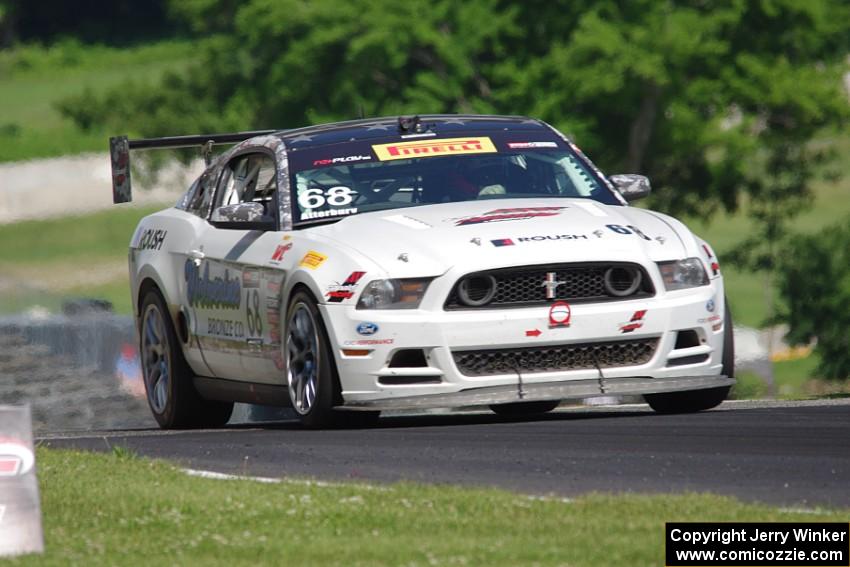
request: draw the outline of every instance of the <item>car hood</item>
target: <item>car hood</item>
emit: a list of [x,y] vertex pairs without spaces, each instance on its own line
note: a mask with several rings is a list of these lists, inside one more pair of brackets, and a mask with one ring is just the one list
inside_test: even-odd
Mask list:
[[311,228],[307,231],[333,240],[366,256],[394,277],[441,275],[456,265],[472,271],[504,266],[562,262],[603,261],[658,261],[685,257],[690,234],[679,222],[650,211],[630,207],[607,205],[586,199],[502,199],[428,205],[365,213],[345,218],[333,224]]

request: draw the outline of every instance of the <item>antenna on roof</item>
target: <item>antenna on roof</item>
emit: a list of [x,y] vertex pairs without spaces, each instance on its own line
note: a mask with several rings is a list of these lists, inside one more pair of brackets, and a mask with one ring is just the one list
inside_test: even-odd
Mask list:
[[411,117],[399,116],[398,121],[398,128],[401,133],[409,133],[411,132],[420,133],[424,131],[423,125],[421,124],[419,115],[416,115]]

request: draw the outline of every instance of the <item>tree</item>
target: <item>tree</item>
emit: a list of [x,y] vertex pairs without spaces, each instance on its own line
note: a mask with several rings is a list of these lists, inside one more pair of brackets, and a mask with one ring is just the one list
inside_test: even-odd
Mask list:
[[170,74],[160,85],[126,87],[99,99],[86,95],[64,102],[63,111],[81,124],[89,123],[147,136],[248,128],[291,127],[352,117],[437,112],[522,113],[542,118],[571,134],[605,170],[638,172],[650,175],[656,188],[655,204],[669,211],[708,214],[721,207],[732,211],[746,193],[759,200],[771,187],[770,169],[778,163],[795,182],[794,191],[805,198],[810,177],[805,145],[822,127],[842,124],[849,114],[840,79],[850,47],[850,4],[836,0],[801,2],[795,0],[659,2],[655,0],[600,0],[590,3],[490,0],[335,1],[263,0],[193,0],[173,10],[196,30],[212,33],[200,49],[200,63],[183,74]]
[[790,238],[779,263],[778,278],[780,292],[786,306],[779,314],[780,319],[789,325],[788,340],[795,344],[807,344],[813,340],[817,341],[815,348],[821,359],[819,371],[825,378],[850,379],[850,282],[850,217],[841,222],[826,228],[818,234]]

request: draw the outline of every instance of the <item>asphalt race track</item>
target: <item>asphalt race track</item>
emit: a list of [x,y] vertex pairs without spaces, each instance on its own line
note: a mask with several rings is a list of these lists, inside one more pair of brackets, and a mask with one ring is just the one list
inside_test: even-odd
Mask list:
[[641,405],[606,408],[579,408],[562,410],[533,420],[510,421],[488,413],[397,416],[382,419],[377,426],[366,429],[314,431],[301,429],[296,422],[235,426],[219,430],[165,432],[144,430],[55,434],[40,437],[41,443],[52,447],[104,450],[122,445],[144,455],[172,460],[192,469],[270,477],[291,476],[332,480],[387,481],[408,480],[426,482],[497,486],[526,493],[574,496],[588,491],[657,492],[706,491],[787,506],[850,506],[850,399],[817,402],[775,403],[727,402],[717,410],[690,415],[660,416]]

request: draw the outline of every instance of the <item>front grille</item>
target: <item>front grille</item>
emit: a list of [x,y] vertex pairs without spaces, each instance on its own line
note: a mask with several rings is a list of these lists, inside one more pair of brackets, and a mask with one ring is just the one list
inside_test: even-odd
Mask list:
[[[468,274],[459,279],[447,298],[445,305],[445,309],[471,309],[509,307],[519,307],[549,304],[554,301],[583,302],[596,302],[626,300],[650,297],[654,295],[654,288],[648,275],[639,264],[606,262],[607,263],[587,263],[540,265],[500,269]],[[483,278],[491,275],[496,281],[496,290],[491,300],[483,305],[470,306],[462,302],[458,290],[462,281],[469,278]],[[605,281],[605,272],[611,268],[627,268],[639,271],[641,275],[641,283],[633,293],[625,296],[613,294],[606,290]],[[545,283],[549,273],[554,273],[554,281],[559,282],[554,289],[554,297],[548,298]],[[619,290],[620,283],[615,277],[612,282],[613,286]]]
[[631,340],[560,345],[553,346],[467,351],[456,351],[452,353],[455,363],[462,374],[468,376],[485,376],[523,373],[536,373],[591,369],[620,367],[641,365],[650,361],[658,345],[658,337]]

